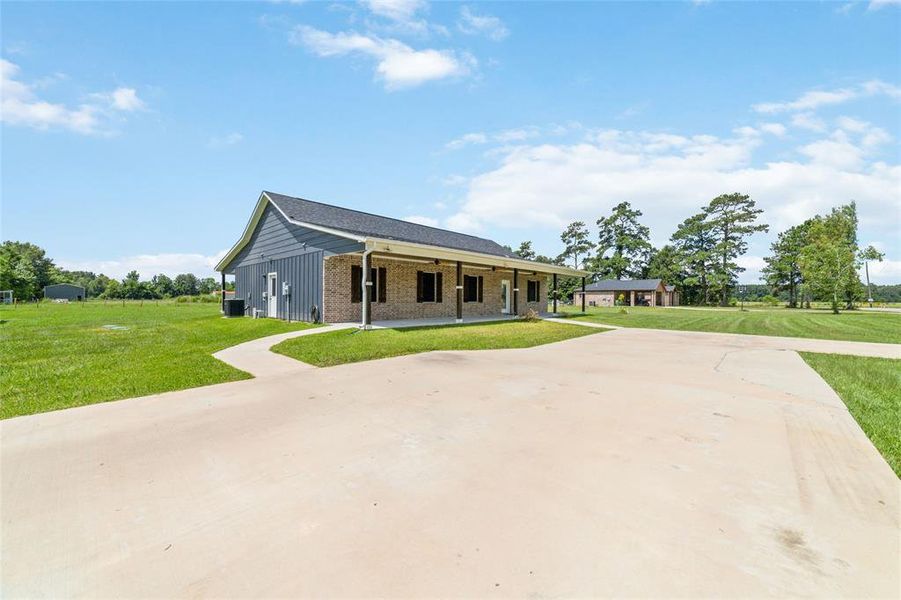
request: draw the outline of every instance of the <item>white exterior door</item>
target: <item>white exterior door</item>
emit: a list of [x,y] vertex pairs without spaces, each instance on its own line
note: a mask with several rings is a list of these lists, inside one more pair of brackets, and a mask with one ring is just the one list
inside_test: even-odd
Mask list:
[[273,318],[277,318],[278,289],[277,288],[277,273],[268,273],[267,282],[267,316]]
[[505,314],[509,314],[511,311],[511,306],[512,298],[510,282],[509,280],[501,280],[501,291],[502,313]]

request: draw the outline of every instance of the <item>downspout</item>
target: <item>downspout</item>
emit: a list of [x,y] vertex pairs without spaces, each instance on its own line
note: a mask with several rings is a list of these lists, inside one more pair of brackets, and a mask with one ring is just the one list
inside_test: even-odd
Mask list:
[[368,275],[370,271],[369,258],[372,252],[372,249],[365,249],[362,255],[362,272],[361,276],[362,298],[362,313],[361,330],[371,329],[369,325],[370,321],[369,315],[371,294],[371,283],[369,282]]

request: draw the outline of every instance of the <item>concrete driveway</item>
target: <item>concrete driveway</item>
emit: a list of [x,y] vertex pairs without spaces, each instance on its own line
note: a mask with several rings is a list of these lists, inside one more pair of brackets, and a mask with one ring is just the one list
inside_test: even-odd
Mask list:
[[7,597],[332,597],[813,596],[898,597],[899,590],[899,482],[832,391],[794,352],[759,347],[723,338],[696,338],[638,330],[621,330],[526,350],[433,353],[294,373],[2,421],[2,596]]

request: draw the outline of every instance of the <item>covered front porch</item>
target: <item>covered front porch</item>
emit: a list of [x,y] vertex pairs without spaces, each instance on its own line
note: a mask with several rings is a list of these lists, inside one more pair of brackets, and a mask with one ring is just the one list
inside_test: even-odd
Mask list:
[[365,251],[330,257],[325,260],[325,321],[332,323],[357,321],[362,328],[425,326],[507,320],[532,313],[543,315],[557,310],[559,276],[580,277],[584,287],[586,273],[565,267],[523,260],[516,257],[497,256],[398,242],[370,242]]

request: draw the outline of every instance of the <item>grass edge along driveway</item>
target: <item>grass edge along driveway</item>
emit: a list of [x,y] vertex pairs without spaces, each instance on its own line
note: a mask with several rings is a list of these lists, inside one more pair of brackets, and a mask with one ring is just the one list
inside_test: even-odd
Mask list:
[[751,309],[744,311],[737,309],[690,309],[650,307],[590,308],[586,314],[569,311],[566,316],[573,319],[620,327],[738,334],[883,343],[901,343],[901,314],[858,311],[844,311],[836,316],[827,311],[786,309]]
[[86,303],[27,305],[0,308],[0,419],[253,378],[248,374],[214,358],[212,353],[240,343],[275,334],[309,328],[311,324],[286,322],[273,319],[226,319],[221,316],[218,304],[159,302],[109,302],[91,301]]
[[348,329],[301,337],[284,341],[273,347],[272,351],[318,367],[323,367],[440,350],[474,350],[527,348],[603,332],[609,330],[542,321],[516,321],[416,327],[363,331]]
[[839,396],[857,422],[897,475],[901,478],[901,437],[899,433],[901,409],[901,359],[864,357],[836,354],[802,352],[798,354],[819,374]]

